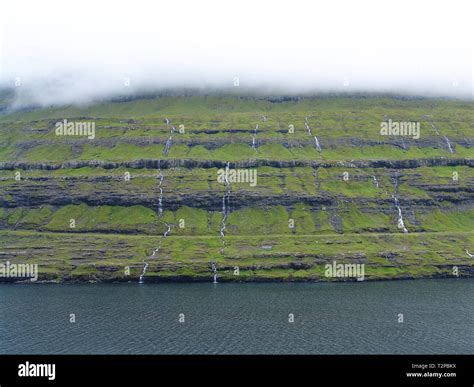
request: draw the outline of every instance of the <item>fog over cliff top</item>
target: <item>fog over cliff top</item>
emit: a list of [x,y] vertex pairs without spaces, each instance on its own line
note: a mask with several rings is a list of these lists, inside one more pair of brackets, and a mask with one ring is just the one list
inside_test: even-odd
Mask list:
[[1,13],[0,48],[0,87],[12,87],[15,91],[14,106],[84,103],[103,98],[167,89],[188,88],[207,90],[240,90],[264,93],[375,92],[415,95],[473,98],[473,58],[474,14],[468,0],[451,0],[448,5],[431,1],[402,0],[395,2],[334,0],[323,3],[308,0],[280,1],[261,0],[217,1],[213,0],[133,1],[104,1],[82,0],[62,1],[4,0]]

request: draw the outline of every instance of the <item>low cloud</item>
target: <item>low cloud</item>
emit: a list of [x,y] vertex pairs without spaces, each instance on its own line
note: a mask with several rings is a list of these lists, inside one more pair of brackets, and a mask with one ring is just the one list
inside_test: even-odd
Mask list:
[[204,90],[251,91],[279,93],[368,92],[471,98],[473,94],[472,16],[468,11],[468,2],[454,2],[451,9],[423,1],[416,4],[403,0],[394,8],[381,9],[378,2],[366,0],[360,2],[336,1],[322,6],[309,1],[296,0],[282,5],[274,1],[251,2],[247,0],[225,4],[212,0],[197,2],[182,0],[152,5],[141,0],[104,5],[87,0],[69,2],[68,6],[56,0],[42,2],[7,0],[2,25],[0,86],[15,88],[14,106],[70,104],[79,104],[109,97],[180,88]]

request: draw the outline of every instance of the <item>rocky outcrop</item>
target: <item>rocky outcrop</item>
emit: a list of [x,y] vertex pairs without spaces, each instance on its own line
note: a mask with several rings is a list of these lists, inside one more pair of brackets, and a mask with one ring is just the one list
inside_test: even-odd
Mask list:
[[[423,167],[454,166],[465,166],[474,167],[474,159],[466,158],[446,158],[441,158],[416,159],[396,160],[365,160],[331,161],[282,160],[259,159],[243,161],[239,161],[231,163],[232,167],[251,168],[266,166],[277,168],[306,167],[321,168],[343,167],[346,168],[375,168],[408,169]],[[108,169],[125,168],[165,169],[172,168],[225,168],[227,161],[216,160],[173,159],[140,159],[138,160],[118,162],[94,160],[86,160],[68,161],[60,163],[50,162],[0,162],[0,170],[45,170],[74,169],[87,167]]]

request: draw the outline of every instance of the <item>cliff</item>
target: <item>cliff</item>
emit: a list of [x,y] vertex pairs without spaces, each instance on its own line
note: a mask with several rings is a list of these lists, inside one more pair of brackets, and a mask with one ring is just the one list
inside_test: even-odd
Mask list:
[[[326,264],[364,264],[366,280],[464,276],[473,276],[474,227],[474,110],[471,102],[427,99],[404,100],[373,96],[365,98],[321,97],[288,99],[190,96],[149,98],[99,103],[91,106],[38,109],[0,114],[0,262],[38,264],[40,280],[57,281],[158,281],[212,281],[215,274],[218,281],[310,281],[351,280],[355,279],[326,277]],[[420,123],[419,139],[406,135],[382,136],[379,125],[388,120]],[[57,135],[56,123],[63,121],[94,124],[94,139],[81,134]]]

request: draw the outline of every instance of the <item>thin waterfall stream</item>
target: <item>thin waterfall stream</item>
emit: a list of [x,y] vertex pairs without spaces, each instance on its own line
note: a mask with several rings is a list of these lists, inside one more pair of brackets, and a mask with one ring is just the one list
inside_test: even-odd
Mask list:
[[392,195],[393,200],[394,198],[395,205],[398,211],[398,227],[403,230],[404,233],[408,233],[408,231],[406,227],[405,226],[401,208],[399,204],[399,202],[396,196],[394,195]]
[[[157,176],[159,183],[158,187],[160,191],[158,201],[158,213],[160,220],[163,216],[163,190],[162,186],[164,178],[164,176],[160,170]],[[167,237],[171,230],[171,225],[161,220],[162,223],[166,226],[166,230],[163,234],[163,236],[159,241],[157,246],[152,252],[150,259],[157,257],[158,254],[161,247],[162,241]],[[144,283],[144,277],[147,271],[149,266],[149,262],[144,259],[143,264],[144,262],[144,266],[142,272],[139,278],[139,283],[142,284]]]

